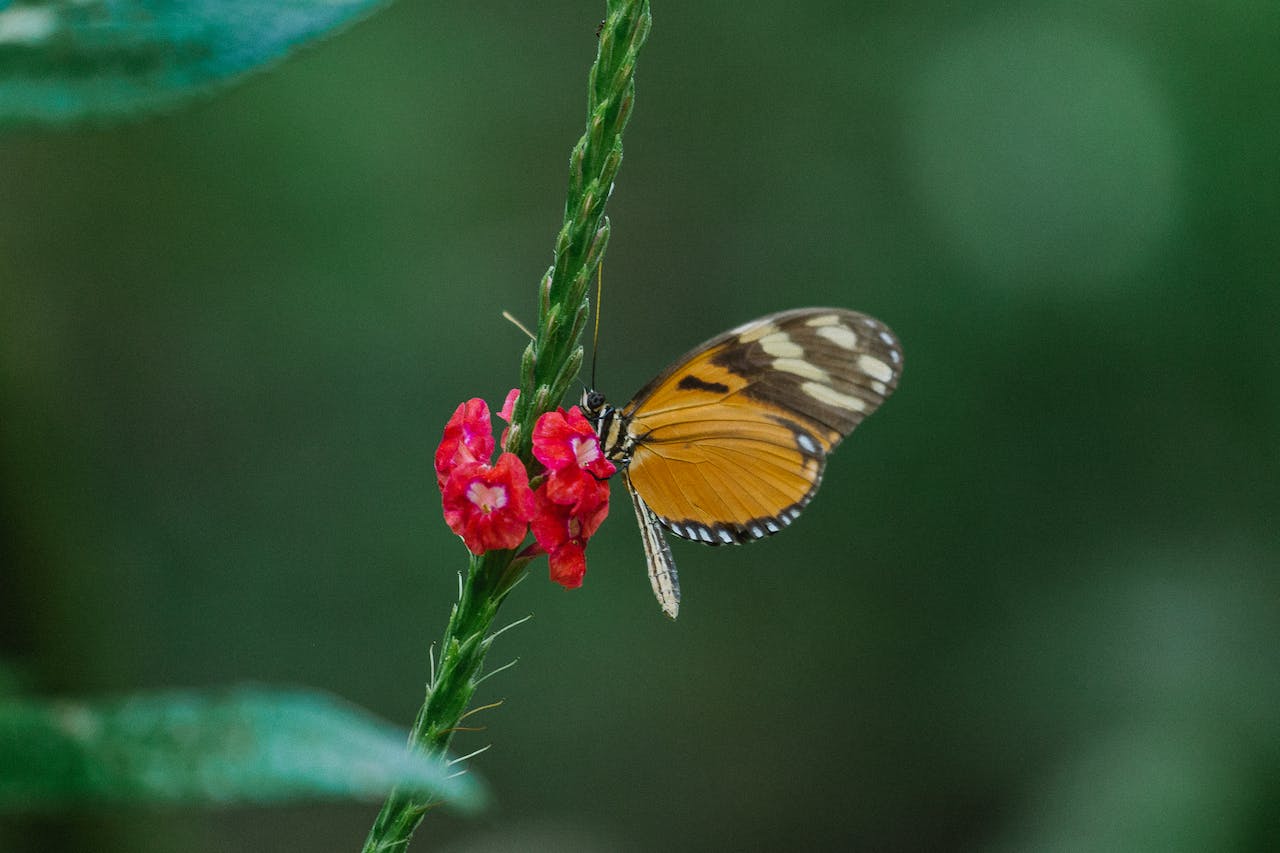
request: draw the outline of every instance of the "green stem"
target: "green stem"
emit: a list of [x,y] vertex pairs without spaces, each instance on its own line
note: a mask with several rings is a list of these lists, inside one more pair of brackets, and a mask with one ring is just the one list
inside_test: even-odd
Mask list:
[[[610,230],[605,207],[622,159],[622,136],[634,102],[636,59],[652,24],[648,0],[607,0],[607,18],[601,29],[596,60],[590,74],[586,131],[573,148],[563,224],[556,240],[554,262],[539,286],[538,334],[525,351],[521,364],[521,391],[505,446],[528,466],[532,462],[531,443],[532,427],[538,416],[557,407],[582,365],[582,350],[579,341],[589,313],[587,294],[591,275],[603,257]],[[500,605],[523,572],[528,559],[517,557],[515,551],[501,551],[473,557],[441,642],[441,656],[410,734],[410,748],[444,760],[450,741],[474,694],[493,636],[490,631]],[[363,853],[399,853],[407,848],[411,836],[434,801],[428,796],[398,789],[388,797],[370,830]]]
[[579,340],[589,315],[588,293],[590,280],[603,257],[609,236],[609,224],[604,210],[622,159],[622,134],[632,111],[635,93],[634,73],[638,54],[652,26],[648,0],[608,0],[608,16],[601,29],[597,57],[590,74],[586,130],[571,152],[569,183],[563,221],[555,246],[554,261],[539,285],[538,333],[522,355],[521,392],[505,448],[530,462],[531,429],[538,416],[558,406],[580,369],[583,355]]
[[[427,688],[427,697],[417,716],[410,735],[411,747],[443,761],[452,736],[473,695],[484,658],[493,638],[488,635],[499,606],[527,561],[513,559],[513,551],[500,551],[472,558],[459,600],[453,609],[441,644],[439,664]],[[363,849],[368,853],[406,849],[413,832],[434,802],[431,798],[408,792],[394,791],[385,802],[370,831]],[[509,571],[518,564],[517,571]]]

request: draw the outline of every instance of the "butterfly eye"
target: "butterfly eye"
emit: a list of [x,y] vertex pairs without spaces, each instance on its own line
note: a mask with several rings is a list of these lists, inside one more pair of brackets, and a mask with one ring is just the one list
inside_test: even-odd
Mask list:
[[592,416],[598,415],[605,405],[606,399],[602,393],[594,390],[584,392],[581,405],[587,415]]

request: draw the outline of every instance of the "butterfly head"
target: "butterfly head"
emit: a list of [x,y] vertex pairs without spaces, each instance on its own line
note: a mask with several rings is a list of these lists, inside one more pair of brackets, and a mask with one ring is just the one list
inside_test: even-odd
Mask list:
[[594,427],[606,457],[620,467],[626,467],[630,461],[634,443],[627,430],[629,419],[623,416],[616,407],[609,405],[603,393],[589,388],[583,393],[579,406],[586,418]]
[[583,392],[579,406],[585,415],[593,424],[598,422],[600,418],[607,408],[605,395],[593,389],[587,389]]

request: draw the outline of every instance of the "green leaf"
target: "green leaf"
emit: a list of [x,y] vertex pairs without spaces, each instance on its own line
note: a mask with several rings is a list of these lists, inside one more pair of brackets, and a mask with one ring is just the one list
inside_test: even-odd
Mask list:
[[406,750],[406,734],[356,708],[317,692],[239,688],[220,692],[178,691],[147,693],[95,702],[0,700],[0,810],[44,809],[77,803],[220,804],[326,798],[368,799],[383,796],[396,786],[470,810],[480,808],[483,792],[471,775],[459,776],[442,760]]
[[79,119],[113,119],[174,105],[283,58],[289,52],[373,11],[390,0],[105,0],[39,0],[31,2],[0,1],[0,125],[19,123],[63,123]]

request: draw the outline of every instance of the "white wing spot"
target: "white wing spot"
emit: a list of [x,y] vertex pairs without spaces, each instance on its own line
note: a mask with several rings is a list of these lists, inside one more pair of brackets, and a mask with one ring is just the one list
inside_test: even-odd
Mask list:
[[804,354],[804,349],[792,340],[785,331],[779,331],[760,339],[759,344],[768,355],[779,358],[802,358]]
[[839,325],[841,321],[838,315],[832,314],[817,316],[807,321],[806,325],[812,327],[819,327]]
[[901,359],[900,353],[896,350],[891,350],[889,354],[892,361],[896,364],[900,363]]
[[858,397],[841,393],[826,385],[816,382],[806,382],[801,385],[801,390],[813,398],[824,404],[851,411],[864,412],[867,407],[867,403]]
[[867,317],[863,317],[863,323],[869,327],[874,328],[879,324],[871,318]]
[[767,322],[755,327],[751,323],[734,330],[738,337],[739,342],[744,343],[749,343],[760,339],[778,331],[777,326],[771,322]]
[[703,541],[707,543],[712,543],[711,531],[707,528],[703,526],[698,528],[697,531],[698,537]]
[[734,540],[733,536],[725,529],[720,529],[717,534],[721,541],[726,544],[731,544]]
[[748,528],[750,535],[754,538],[761,538],[765,535],[763,530],[757,524],[751,524]]
[[869,376],[882,382],[886,382],[890,381],[893,375],[893,370],[888,364],[872,356],[863,354],[858,359],[858,365],[861,370]]
[[849,350],[855,349],[857,345],[857,334],[847,327],[842,325],[824,325],[817,330],[817,334],[842,348]]
[[772,363],[772,367],[777,370],[795,374],[807,379],[825,383],[830,381],[830,377],[825,370],[802,359],[792,358],[777,358]]
[[871,390],[882,396],[886,396],[887,389],[884,383],[877,380],[872,380],[870,384]]
[[818,447],[810,435],[803,433],[796,433],[796,440],[799,447],[804,451],[808,453],[818,453]]
[[882,330],[879,334],[880,339],[888,346],[892,348],[894,346],[895,342],[892,336],[888,333]]

